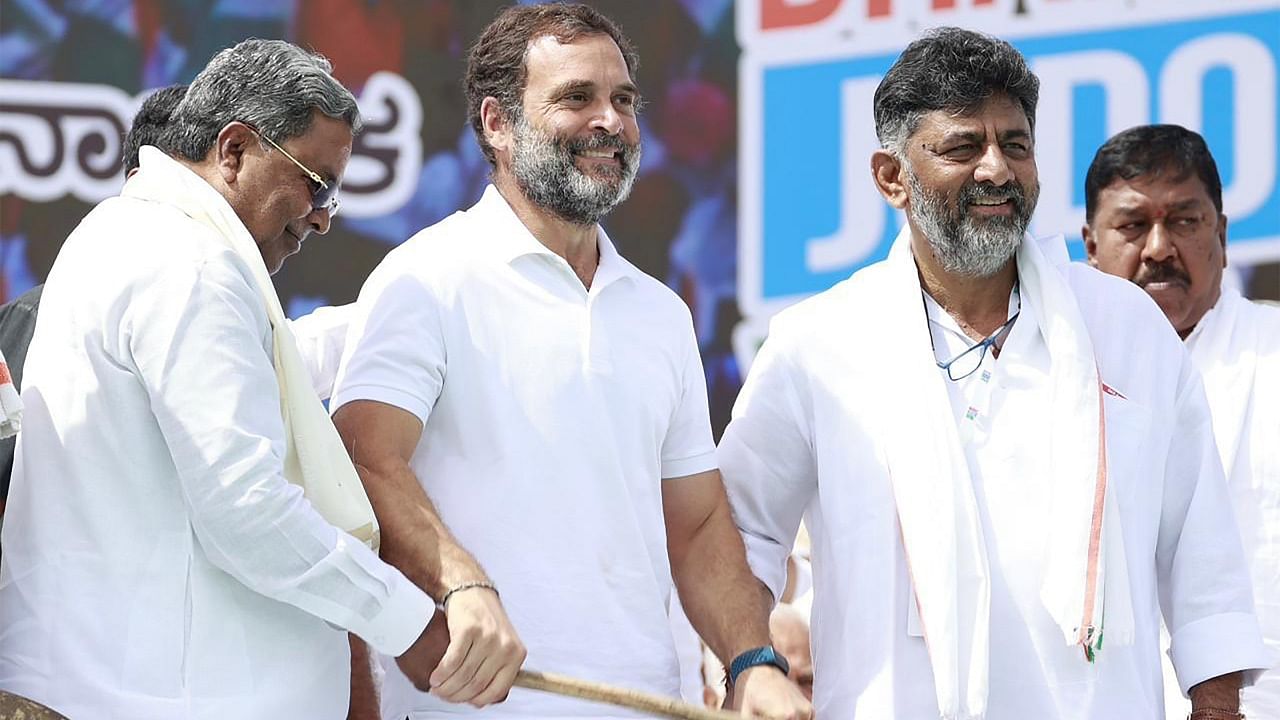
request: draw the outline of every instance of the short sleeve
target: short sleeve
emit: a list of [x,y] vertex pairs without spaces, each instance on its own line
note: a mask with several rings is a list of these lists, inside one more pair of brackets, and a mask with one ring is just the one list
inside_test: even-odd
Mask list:
[[440,318],[438,293],[423,279],[413,274],[404,257],[393,253],[371,275],[361,292],[347,332],[346,345],[330,405],[331,412],[355,400],[372,400],[388,404],[411,413],[425,424],[443,387],[446,364],[446,350]]
[[681,370],[682,389],[679,403],[675,410],[662,445],[661,456],[661,476],[665,479],[684,477],[716,469],[715,450],[710,424],[706,383],[703,368],[690,321],[683,335],[685,350],[683,354],[684,360]]

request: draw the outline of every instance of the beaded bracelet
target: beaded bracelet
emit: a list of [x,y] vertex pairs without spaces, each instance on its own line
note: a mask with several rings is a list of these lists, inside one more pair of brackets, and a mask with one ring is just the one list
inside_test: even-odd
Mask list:
[[473,581],[463,583],[450,589],[445,593],[437,604],[437,606],[441,611],[446,610],[447,603],[452,595],[458,592],[470,589],[479,588],[487,589],[493,592],[496,596],[501,597],[495,585],[487,581]]
[[1204,708],[1193,710],[1188,716],[1188,720],[1245,720],[1245,716],[1241,713],[1217,708]]

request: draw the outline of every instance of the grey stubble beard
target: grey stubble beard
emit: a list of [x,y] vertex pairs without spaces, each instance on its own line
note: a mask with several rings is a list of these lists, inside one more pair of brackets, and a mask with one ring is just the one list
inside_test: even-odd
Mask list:
[[[1025,234],[1038,199],[1038,186],[1026,191],[1015,180],[1003,186],[972,182],[961,188],[955,208],[949,208],[945,196],[924,187],[909,167],[903,166],[911,196],[908,215],[923,235],[944,270],[955,275],[983,278],[991,277],[1001,270],[1015,254]],[[1014,203],[1014,213],[1008,217],[992,217],[977,221],[965,211],[971,201],[981,197],[1007,197]]]
[[[533,126],[522,112],[515,119],[515,139],[512,160],[512,174],[519,188],[532,203],[573,224],[593,225],[629,196],[638,172],[641,153],[640,143],[629,145],[616,135],[597,134],[586,138],[560,139]],[[605,179],[590,176],[579,169],[574,160],[576,151],[611,148],[620,153],[620,166],[616,168],[600,168],[611,178]]]

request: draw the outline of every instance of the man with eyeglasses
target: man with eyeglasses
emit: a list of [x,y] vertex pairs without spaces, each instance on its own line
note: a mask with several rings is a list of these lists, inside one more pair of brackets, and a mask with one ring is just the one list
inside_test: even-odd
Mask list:
[[886,259],[775,317],[720,446],[719,460],[754,570],[777,590],[802,515],[811,533],[814,571],[815,707],[819,717],[923,719],[948,718],[1105,720],[1161,716],[1160,614],[1173,632],[1173,661],[1192,696],[1196,720],[1235,719],[1241,677],[1268,665],[1198,374],[1156,308],[1137,288],[1067,259],[1062,240],[1037,241],[1025,233],[1039,193],[1033,134],[1039,82],[1012,45],[971,31],[943,27],[910,44],[884,77],[873,98],[879,148],[871,158],[872,177],[883,197],[908,220]]
[[[1176,125],[1145,125],[1125,130],[1107,141],[1097,152],[1086,176],[1086,223],[1082,230],[1090,265],[1142,287],[1159,306],[1185,344],[1193,362],[1203,376],[1217,444],[1254,583],[1254,599],[1267,643],[1275,651],[1280,651],[1280,543],[1275,540],[1280,514],[1280,309],[1247,301],[1236,288],[1223,283],[1228,222],[1222,206],[1222,184],[1215,162],[1200,134]],[[1242,704],[1249,717],[1280,718],[1280,672],[1273,668],[1243,693]],[[1182,717],[1171,708],[1169,717]]]
[[312,232],[326,233],[360,119],[354,97],[331,76],[329,62],[284,42],[249,40],[217,54],[189,87],[158,144],[140,150],[140,166],[120,195],[99,204],[67,239],[47,280],[22,390],[26,409],[3,532],[0,574],[0,686],[73,717],[184,718],[343,718],[348,711],[350,669],[347,630],[397,659],[410,678],[424,678],[433,660],[424,630],[435,609],[429,597],[377,556],[378,526],[358,477],[319,399],[269,278]]

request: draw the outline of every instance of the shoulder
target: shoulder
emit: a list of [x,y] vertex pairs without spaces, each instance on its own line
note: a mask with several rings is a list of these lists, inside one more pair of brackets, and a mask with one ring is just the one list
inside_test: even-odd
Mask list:
[[627,265],[627,275],[632,283],[635,303],[643,312],[656,314],[667,321],[692,324],[692,314],[686,302],[673,290],[662,282],[638,269],[627,260],[621,259]]
[[484,260],[482,228],[467,212],[458,212],[417,232],[387,253],[370,276],[369,280],[384,283],[398,283],[411,282],[424,286],[457,283],[461,276],[475,272]]
[[218,282],[246,292],[254,292],[251,268],[210,228],[167,204],[117,196],[100,203],[69,236],[50,274],[46,299],[68,285],[86,290],[112,288],[124,293],[136,292],[148,285],[176,289],[185,284],[209,281]]
[[1079,261],[1066,266],[1069,281],[1088,332],[1097,364],[1105,383],[1158,415],[1170,414],[1183,393],[1191,367],[1190,358],[1185,346],[1157,304],[1143,290],[1126,279],[1108,275]]
[[1254,324],[1267,333],[1275,333],[1280,340],[1280,304],[1270,301],[1251,300],[1242,297],[1238,300],[1242,303],[1242,317]]
[[1143,290],[1128,280],[1102,272],[1083,262],[1070,262],[1064,270],[1081,309],[1086,312],[1122,312],[1136,315],[1144,320],[1164,317],[1157,306]]
[[882,261],[860,269],[848,278],[823,291],[802,300],[782,310],[770,321],[769,338],[779,335],[786,342],[803,343],[830,335],[834,329],[842,327],[851,328],[859,324],[858,315],[872,312],[883,303],[883,284],[888,266]]
[[1164,314],[1146,292],[1126,279],[1104,273],[1082,262],[1072,262],[1064,269],[1078,306],[1092,335],[1105,337],[1119,333],[1123,342],[1151,341],[1170,347],[1180,347],[1181,343]]
[[1280,362],[1280,306],[1271,302],[1250,300],[1239,296],[1237,300],[1241,305],[1239,322],[1250,324],[1257,335],[1257,348],[1259,353]]
[[16,298],[0,306],[0,327],[16,324],[33,324],[43,290],[43,284],[35,286]]

